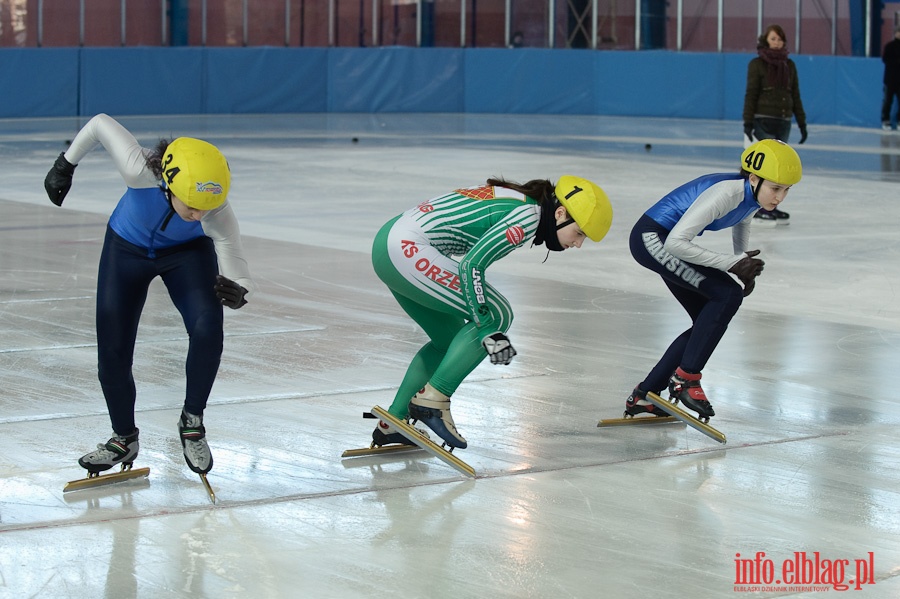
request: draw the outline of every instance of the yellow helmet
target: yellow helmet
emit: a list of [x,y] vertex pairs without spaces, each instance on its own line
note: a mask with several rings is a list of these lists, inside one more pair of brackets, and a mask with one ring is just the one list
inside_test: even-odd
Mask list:
[[164,182],[170,191],[189,207],[200,210],[211,210],[225,202],[230,188],[230,170],[224,155],[212,144],[195,138],[179,137],[169,144],[162,159],[162,171]]
[[589,238],[596,242],[602,240],[609,230],[611,225],[613,214],[612,207],[607,195],[600,187],[588,180],[570,175],[565,175],[560,178],[555,187],[555,193],[557,198],[566,209],[569,215]]
[[802,167],[800,159],[795,150],[782,141],[773,139],[766,139],[754,143],[744,150],[741,156],[742,168],[764,179],[780,185],[793,185],[800,181],[802,174]]

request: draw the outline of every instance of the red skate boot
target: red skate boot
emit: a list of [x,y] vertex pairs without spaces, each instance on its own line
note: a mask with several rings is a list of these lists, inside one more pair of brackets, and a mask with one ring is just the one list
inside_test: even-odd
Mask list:
[[636,386],[629,397],[626,400],[626,404],[624,417],[632,417],[640,414],[649,413],[658,417],[666,417],[670,416],[667,412],[656,406],[646,399],[647,392],[641,390]]
[[714,411],[703,390],[700,385],[701,373],[687,373],[680,366],[671,377],[669,383],[669,390],[670,398],[681,402],[685,407],[698,413],[698,418],[707,420],[715,415]]

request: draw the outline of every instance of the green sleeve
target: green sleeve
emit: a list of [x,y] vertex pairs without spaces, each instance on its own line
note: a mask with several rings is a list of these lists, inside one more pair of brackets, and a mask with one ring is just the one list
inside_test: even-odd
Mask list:
[[[469,314],[479,331],[479,338],[483,339],[497,330],[494,320],[488,307],[488,299],[485,272],[489,265],[507,255],[533,237],[537,226],[537,221],[532,215],[531,210],[523,207],[510,212],[489,228],[462,258],[459,265],[462,294]],[[509,238],[508,231],[518,226],[522,231],[521,239],[515,244]]]

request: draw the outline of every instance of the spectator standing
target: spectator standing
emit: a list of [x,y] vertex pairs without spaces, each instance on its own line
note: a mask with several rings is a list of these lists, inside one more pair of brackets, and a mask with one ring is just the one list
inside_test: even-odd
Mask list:
[[[758,39],[758,56],[749,62],[743,116],[744,132],[750,143],[765,139],[775,139],[788,142],[790,135],[792,118],[796,119],[801,136],[798,144],[803,144],[807,139],[806,115],[801,101],[798,75],[795,63],[789,58],[786,46],[786,36],[781,26],[773,23]],[[771,226],[789,224],[789,214],[779,210],[760,209],[754,216],[753,224]]]

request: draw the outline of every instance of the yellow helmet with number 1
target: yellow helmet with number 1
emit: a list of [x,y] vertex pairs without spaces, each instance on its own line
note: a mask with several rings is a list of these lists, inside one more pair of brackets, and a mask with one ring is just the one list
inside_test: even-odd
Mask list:
[[569,215],[578,225],[588,238],[596,242],[602,240],[610,229],[613,215],[612,207],[607,195],[600,187],[588,180],[570,175],[565,175],[560,178],[555,187],[555,193],[558,200],[566,209]]
[[212,210],[225,202],[230,188],[230,170],[224,155],[212,144],[195,138],[179,137],[169,144],[162,158],[162,175],[167,188],[180,200],[189,207],[199,210]]
[[744,150],[741,156],[742,168],[747,171],[776,184],[790,186],[800,181],[802,176],[802,167],[800,159],[796,151],[787,144],[779,140],[765,139],[754,143]]

